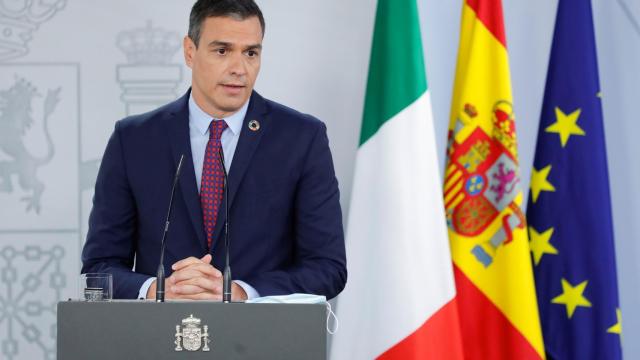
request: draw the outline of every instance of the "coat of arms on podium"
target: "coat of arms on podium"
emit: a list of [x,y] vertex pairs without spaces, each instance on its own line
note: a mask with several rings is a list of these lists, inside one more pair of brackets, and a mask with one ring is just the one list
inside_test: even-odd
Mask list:
[[181,351],[185,350],[190,351],[196,351],[200,350],[205,352],[210,351],[209,344],[210,342],[207,325],[201,326],[201,320],[191,315],[189,317],[182,320],[182,325],[176,325],[175,344],[175,351]]

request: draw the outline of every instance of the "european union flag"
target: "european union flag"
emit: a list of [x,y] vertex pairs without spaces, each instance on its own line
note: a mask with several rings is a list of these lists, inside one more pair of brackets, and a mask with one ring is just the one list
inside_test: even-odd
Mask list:
[[558,8],[534,163],[527,213],[537,292],[545,347],[548,359],[621,359],[621,315],[619,307],[609,186],[601,101],[591,5],[589,0],[560,0]]

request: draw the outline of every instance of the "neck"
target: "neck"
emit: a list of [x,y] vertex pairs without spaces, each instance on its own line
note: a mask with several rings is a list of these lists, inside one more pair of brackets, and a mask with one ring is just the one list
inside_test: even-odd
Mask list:
[[241,107],[232,111],[227,111],[221,110],[212,105],[207,101],[205,96],[198,91],[192,87],[191,94],[197,106],[203,111],[213,118],[218,119],[223,119],[233,115],[239,111]]

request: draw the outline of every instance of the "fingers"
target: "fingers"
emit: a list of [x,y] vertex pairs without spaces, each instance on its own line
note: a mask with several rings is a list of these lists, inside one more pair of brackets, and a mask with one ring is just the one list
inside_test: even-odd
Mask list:
[[194,257],[190,257],[179,261],[172,265],[172,269],[174,273],[186,269],[195,269],[203,273],[203,275],[215,277],[221,277],[222,273],[210,264],[212,258],[209,253],[200,259]]
[[206,255],[199,259],[195,257],[189,257],[181,260],[177,262],[172,265],[172,269],[173,271],[177,271],[188,266],[200,263],[209,264],[210,264],[212,257],[210,254],[206,254]]
[[218,294],[213,294],[205,292],[201,292],[203,293],[200,293],[188,295],[172,294],[172,296],[167,298],[178,300],[202,300],[217,301],[221,301],[222,299],[222,295]]
[[183,281],[174,283],[171,287],[171,291],[178,294],[184,295],[188,295],[195,294],[201,292],[207,292],[215,294],[220,294],[222,291],[222,285],[221,281],[216,281],[209,278],[196,277]]
[[217,296],[222,294],[220,288],[216,292],[204,290],[202,287],[195,285],[176,285],[171,287],[171,292],[176,295],[182,297],[187,297],[194,296],[200,294],[208,294]]
[[204,292],[208,292],[204,289],[198,286],[194,285],[175,285],[171,287],[171,291],[176,294],[179,295],[186,295],[186,296],[199,294]]
[[214,285],[213,287],[215,291],[206,290],[204,287],[210,286],[201,284],[202,279],[194,280],[192,284],[181,283],[177,285],[172,285],[167,288],[167,298],[172,299],[208,300],[222,301],[221,286]]
[[169,278],[173,283],[175,283],[197,277],[211,278],[213,280],[222,278],[222,273],[210,265],[202,264],[195,264],[180,270],[173,273]]
[[212,259],[212,255],[208,254],[201,258],[191,257],[178,261],[172,265],[173,273],[167,280],[167,297],[175,299],[210,300],[222,300],[222,282],[222,273],[210,264]]
[[166,296],[167,299],[172,299],[215,300],[222,295],[207,289],[208,288],[218,288],[218,286],[205,283],[206,279],[198,278],[198,280],[192,280],[188,283],[184,282],[174,285],[167,279]]

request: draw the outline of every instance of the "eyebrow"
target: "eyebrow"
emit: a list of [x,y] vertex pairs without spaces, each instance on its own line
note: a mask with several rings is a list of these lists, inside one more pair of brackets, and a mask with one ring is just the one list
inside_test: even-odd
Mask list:
[[246,50],[260,50],[262,49],[262,45],[260,44],[253,44],[255,45],[251,45],[246,48]]
[[[209,42],[208,46],[211,47],[221,46],[226,47],[232,47],[233,45],[232,43],[223,41],[216,40]],[[254,44],[246,47],[245,50],[258,50],[262,49],[262,45],[260,44]]]
[[208,45],[209,47],[220,46],[230,47],[231,45],[231,43],[222,41],[214,40],[215,41],[211,41]]

